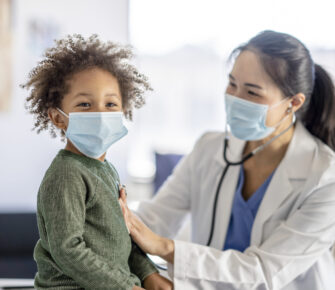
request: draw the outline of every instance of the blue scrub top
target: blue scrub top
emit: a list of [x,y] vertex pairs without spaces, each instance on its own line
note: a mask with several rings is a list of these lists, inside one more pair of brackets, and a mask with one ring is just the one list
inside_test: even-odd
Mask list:
[[243,165],[241,165],[239,178],[237,188],[234,199],[233,203],[231,216],[228,230],[224,247],[224,250],[230,249],[234,249],[243,252],[250,244],[251,232],[255,217],[257,213],[260,204],[262,200],[274,174],[274,171],[267,179],[247,201],[243,198],[242,193],[245,178],[244,173]]

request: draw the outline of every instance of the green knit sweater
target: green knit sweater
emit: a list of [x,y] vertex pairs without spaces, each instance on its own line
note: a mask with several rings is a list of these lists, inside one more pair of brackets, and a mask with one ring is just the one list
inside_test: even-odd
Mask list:
[[35,279],[35,288],[40,289],[132,289],[133,285],[138,285],[150,274],[157,272],[156,268],[131,240],[126,227],[118,200],[118,186],[119,180],[116,170],[108,161],[101,161],[78,155],[62,149],[55,158],[46,173],[39,190],[37,208],[38,225],[40,236],[34,251],[34,257],[37,263],[38,269]]

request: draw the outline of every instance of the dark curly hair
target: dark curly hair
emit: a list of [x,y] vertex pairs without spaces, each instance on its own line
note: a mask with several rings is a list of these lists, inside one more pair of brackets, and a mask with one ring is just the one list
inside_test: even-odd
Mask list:
[[142,74],[132,65],[128,62],[133,56],[131,49],[126,46],[121,46],[112,42],[102,42],[95,34],[86,39],[79,34],[67,35],[67,37],[61,40],[55,41],[56,45],[46,50],[44,58],[30,73],[27,82],[21,85],[22,88],[30,89],[30,94],[26,99],[26,109],[31,113],[35,115],[36,119],[33,129],[37,129],[37,134],[43,130],[49,130],[52,136],[56,136],[55,128],[48,116],[48,109],[59,107],[64,96],[68,90],[67,82],[74,74],[89,68],[97,67],[105,70],[111,73],[118,81],[122,97],[123,111],[125,115],[128,119],[132,120],[132,111],[134,107],[139,108],[145,104],[144,92],[152,89],[147,81],[147,77]]

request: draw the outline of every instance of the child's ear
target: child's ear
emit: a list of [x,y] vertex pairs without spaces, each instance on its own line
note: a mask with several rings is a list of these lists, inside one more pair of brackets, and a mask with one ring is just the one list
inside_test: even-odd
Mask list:
[[64,116],[56,109],[54,108],[49,108],[48,111],[48,115],[52,123],[58,128],[64,130],[67,128],[67,123]]

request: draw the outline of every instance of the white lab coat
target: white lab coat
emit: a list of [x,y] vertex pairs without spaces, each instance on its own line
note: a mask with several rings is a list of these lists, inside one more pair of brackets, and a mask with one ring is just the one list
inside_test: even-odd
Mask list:
[[[152,201],[141,203],[137,213],[144,222],[154,231],[164,236],[173,238],[180,228],[187,214],[191,212],[192,230],[192,242],[175,241],[174,265],[169,265],[175,289],[236,289],[240,290],[261,289],[272,289],[335,290],[335,264],[331,249],[335,240],[335,154],[331,149],[311,135],[299,121],[296,126],[294,135],[286,154],[275,173],[260,206],[253,225],[251,236],[251,245],[243,252],[232,250],[222,251],[230,219],[232,203],[239,175],[239,166],[230,167],[221,188],[218,204],[214,235],[211,248],[204,246],[208,239],[211,223],[214,198],[218,181],[225,165],[222,155],[223,151],[223,133],[208,133],[201,137],[190,154],[183,159]],[[231,136],[228,154],[229,160],[234,161],[241,159],[244,142]]]

